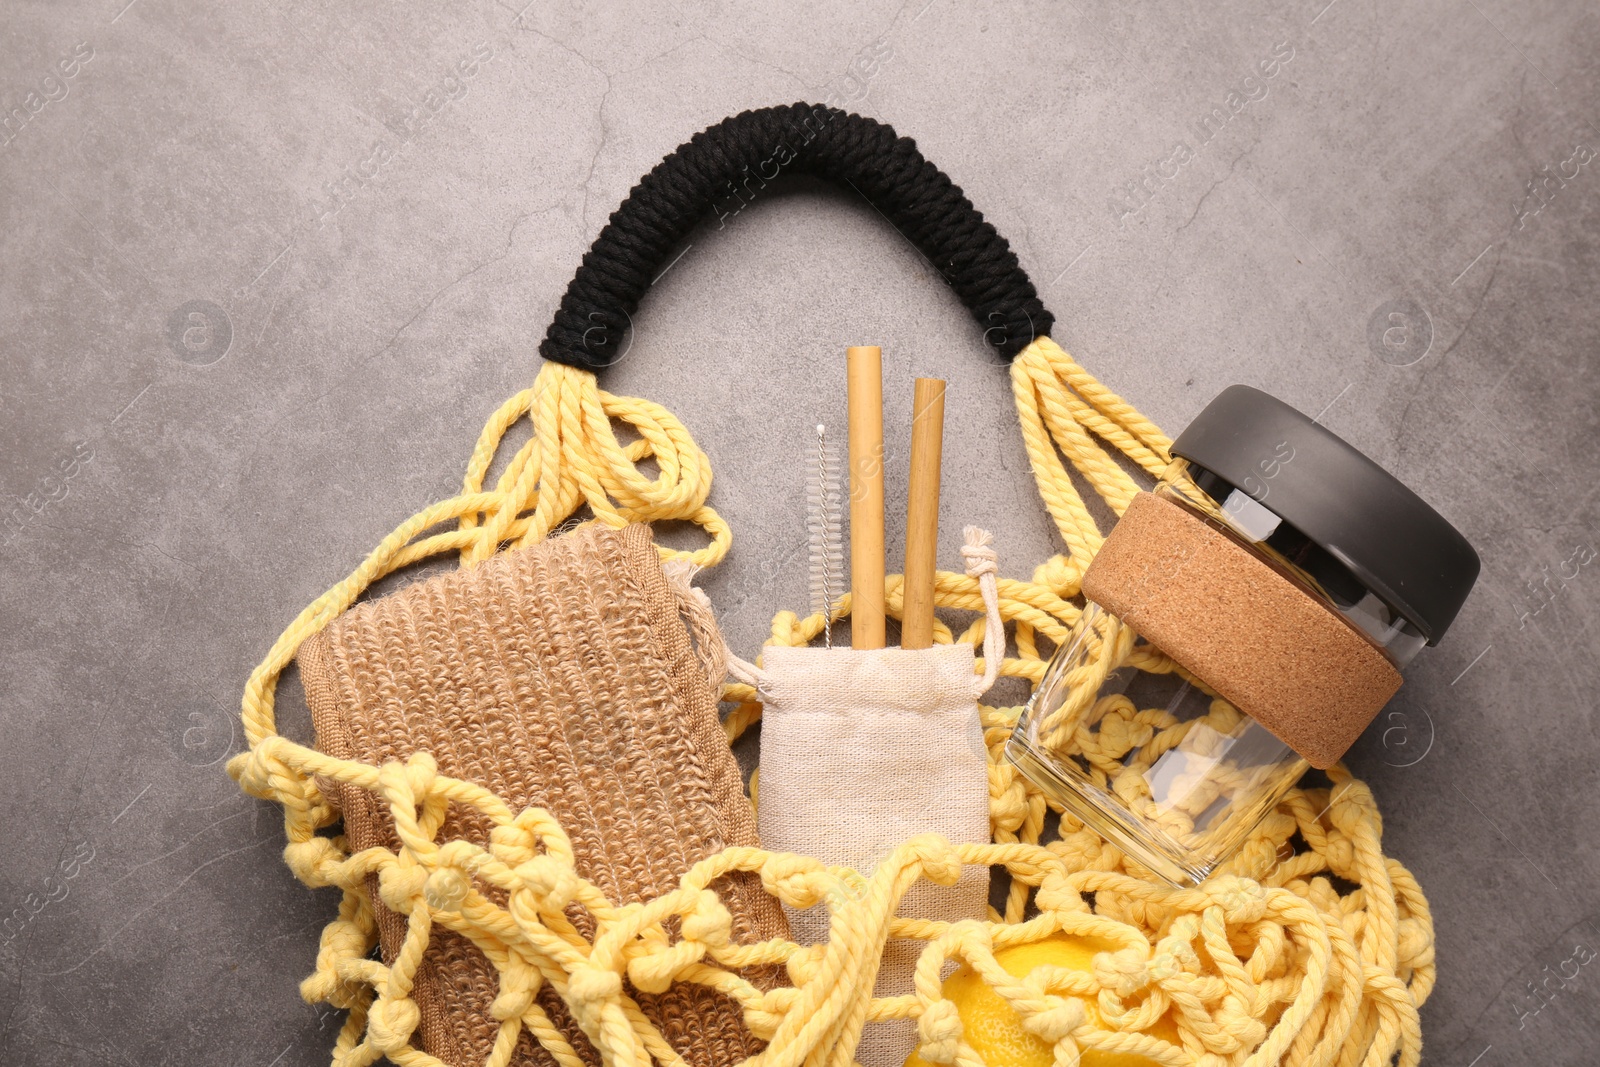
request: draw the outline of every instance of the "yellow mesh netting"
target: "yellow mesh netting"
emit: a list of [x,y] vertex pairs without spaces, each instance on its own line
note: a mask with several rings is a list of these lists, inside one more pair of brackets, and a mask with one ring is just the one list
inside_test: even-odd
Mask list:
[[[276,733],[275,684],[299,646],[386,574],[427,558],[458,552],[462,565],[544,538],[584,504],[598,523],[683,519],[703,527],[711,542],[693,553],[661,552],[713,566],[730,547],[730,529],[707,503],[711,468],[685,428],[659,404],[604,393],[589,372],[547,362],[535,382],[492,415],[472,455],[461,492],[414,515],[291,623],[247,682],[241,711],[250,749],[227,764],[244,791],[284,806],[287,865],[309,887],[338,886],[344,895],[301,994],[350,1011],[333,1050],[334,1065],[365,1065],[384,1055],[407,1067],[440,1063],[410,1044],[420,1016],[409,992],[434,926],[457,931],[481,949],[499,971],[498,1036],[487,1067],[507,1065],[524,1027],[565,1067],[584,1062],[534,999],[545,983],[555,988],[608,1065],[684,1064],[627,995],[624,979],[648,993],[676,982],[699,982],[738,1001],[753,1032],[770,1043],[752,1067],[843,1067],[864,1021],[917,1017],[925,1061],[982,1067],[938,981],[946,961],[963,961],[1017,1011],[1029,1031],[1054,1044],[1057,1064],[1075,1064],[1080,1050],[1137,1053],[1168,1067],[1418,1064],[1421,1044],[1417,1010],[1434,985],[1433,931],[1427,904],[1411,873],[1381,852],[1381,820],[1369,789],[1336,765],[1330,789],[1293,789],[1236,856],[1200,888],[1179,890],[1151,879],[1069,815],[1061,815],[1059,839],[1040,844],[1050,802],[1000,756],[1020,709],[981,707],[990,758],[992,843],[952,845],[936,836],[909,840],[867,877],[796,856],[734,847],[693,867],[675,891],[643,904],[616,905],[577,875],[564,831],[542,810],[514,811],[484,787],[440,775],[427,753],[381,767],[332,758]],[[1114,447],[1154,476],[1167,464],[1168,438],[1043,337],[1017,356],[1010,371],[1024,438],[1040,491],[1067,548],[1023,579],[1000,579],[1001,606],[1019,652],[1001,671],[1037,683],[1044,672],[1037,635],[1059,643],[1081,610],[1071,601],[1102,536],[1074,486],[1064,458],[1119,515],[1139,487],[1098,442]],[[783,940],[745,946],[730,942],[730,915],[708,885],[731,870],[758,872],[765,889],[795,908],[824,903],[831,913],[831,941],[808,949]],[[919,877],[947,884],[972,863],[1004,866],[1012,879],[1004,908],[985,922],[942,923],[894,918],[896,902]],[[349,853],[315,775],[375,792],[392,813],[401,847]],[[1016,979],[995,962],[994,951],[1061,933],[1097,937],[1119,945],[1082,974],[1053,966]],[[871,961],[890,936],[925,939],[914,996],[871,999]],[[391,967],[370,958],[378,938],[369,875],[387,904],[408,917],[408,934]],[[496,826],[486,846],[434,840],[450,803],[473,806]],[[977,580],[941,571],[936,590],[940,607],[982,612]],[[507,430],[526,417],[534,430],[490,490],[483,483]],[[749,686],[727,684],[723,696],[737,705],[724,722],[731,740],[761,715]],[[778,613],[771,643],[804,644],[820,632],[822,617]],[[762,964],[785,964],[792,985],[764,992],[734,972]],[[563,913],[573,903],[593,915],[595,937],[583,939]],[[957,637],[941,622],[936,640],[982,643],[982,618]],[[902,590],[897,575],[888,580],[888,610],[898,616]],[[1150,1033],[1161,1018],[1176,1024],[1177,1044]],[[615,423],[628,425],[638,438],[619,443]],[[1095,998],[1099,1020],[1086,1018],[1082,997]]]

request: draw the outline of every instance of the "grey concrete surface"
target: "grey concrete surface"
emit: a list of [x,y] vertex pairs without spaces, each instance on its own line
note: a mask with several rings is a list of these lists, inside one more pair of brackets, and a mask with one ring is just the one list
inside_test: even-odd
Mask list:
[[[815,3],[803,11],[700,0],[614,6],[565,0],[375,3],[10,0],[0,10],[0,258],[0,914],[9,918],[0,947],[0,1055],[7,1063],[296,1066],[325,1062],[338,1019],[297,999],[334,898],[300,888],[280,862],[281,823],[223,776],[241,683],[283,625],[407,514],[452,491],[484,417],[538,371],[536,345],[580,255],[635,179],[696,129],[746,107],[831,95],[912,135],[1008,236],[1057,317],[1056,340],[1172,432],[1229,382],[1256,384],[1315,414],[1417,488],[1465,531],[1484,556],[1484,576],[1454,630],[1411,669],[1406,690],[1350,756],[1386,810],[1386,848],[1421,878],[1438,928],[1439,983],[1423,1014],[1428,1065],[1600,1064],[1600,962],[1573,963],[1600,948],[1600,743],[1596,731],[1599,515],[1600,17],[1593,5],[1540,0],[1232,0],[1137,10],[1113,3]],[[667,404],[696,434],[718,472],[712,502],[734,524],[736,549],[705,582],[739,650],[753,654],[775,609],[802,605],[800,455],[809,425],[842,410],[841,376],[818,367],[866,337],[886,348],[891,442],[904,441],[913,374],[950,379],[943,555],[951,566],[963,521],[994,528],[1005,573],[1022,575],[1054,549],[999,369],[930,267],[859,198],[797,182],[776,186],[723,227],[705,226],[641,308],[629,355],[605,385]],[[849,75],[856,55],[888,50],[871,78]],[[1265,80],[1259,62],[1289,54]]]

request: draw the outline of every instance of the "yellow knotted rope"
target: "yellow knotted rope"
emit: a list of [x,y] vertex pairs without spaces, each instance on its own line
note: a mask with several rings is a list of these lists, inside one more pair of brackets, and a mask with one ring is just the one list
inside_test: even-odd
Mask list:
[[[867,878],[804,857],[733,847],[695,866],[668,895],[620,907],[576,874],[568,837],[543,810],[514,811],[485,788],[441,775],[427,753],[381,767],[330,757],[276,734],[275,683],[300,646],[388,572],[451,551],[467,566],[506,547],[538,542],[581,507],[607,526],[671,518],[699,524],[711,540],[695,553],[661,552],[713,566],[730,547],[730,529],[705,501],[712,481],[708,462],[685,428],[660,405],[604,393],[590,373],[553,363],[491,417],[471,457],[461,492],[406,520],[350,575],[308,606],[279,638],[246,684],[242,712],[249,748],[227,765],[246,792],[284,805],[287,864],[304,883],[344,891],[301,995],[349,1010],[332,1063],[357,1067],[385,1055],[405,1067],[434,1067],[440,1062],[410,1045],[420,1015],[409,991],[435,925],[468,937],[497,968],[501,990],[490,1011],[501,1027],[486,1067],[505,1067],[524,1027],[565,1067],[584,1062],[536,1002],[541,987],[553,986],[608,1065],[687,1067],[625,992],[696,981],[738,1001],[753,1032],[770,1043],[750,1067],[848,1067],[847,1041],[866,1020],[917,1017],[926,1061],[982,1067],[939,983],[940,968],[953,959],[970,964],[1069,1065],[1087,1048],[1140,1054],[1168,1067],[1347,1067],[1420,1062],[1418,1010],[1434,983],[1433,930],[1426,901],[1408,870],[1381,853],[1381,821],[1369,789],[1335,766],[1330,790],[1293,790],[1222,871],[1197,889],[1178,890],[1137,876],[1118,851],[1063,813],[1059,839],[1040,845],[1049,802],[999,756],[1020,709],[984,707],[994,843],[954,845],[931,835],[905,842]],[[1033,472],[1067,550],[1040,565],[1030,580],[1000,580],[1001,607],[1020,652],[1001,672],[1037,682],[1044,671],[1036,636],[1059,642],[1078,614],[1079,579],[1103,538],[1073,484],[1069,463],[1119,515],[1138,487],[1095,439],[1111,445],[1154,476],[1166,465],[1169,439],[1044,337],[1012,362],[1012,385]],[[709,885],[730,871],[757,872],[766,890],[795,908],[824,903],[831,912],[830,942],[807,948],[782,940],[744,947],[730,941],[731,917]],[[984,922],[943,923],[895,918],[898,900],[919,877],[947,884],[969,863],[1005,866],[1013,881],[1003,910]],[[371,790],[389,807],[401,846],[350,853],[315,776]],[[1096,957],[1092,975],[1047,968],[1017,980],[995,962],[993,951],[1063,933],[1098,937],[1123,947]],[[925,939],[914,996],[871,999],[871,961],[890,936]],[[391,967],[369,958],[378,938],[369,875],[376,874],[382,901],[409,918],[407,935]],[[494,825],[486,846],[434,840],[450,803],[474,807]],[[940,572],[939,606],[982,612],[976,579]],[[534,430],[490,490],[483,483],[507,429],[528,417]],[[771,643],[804,644],[820,632],[822,617],[778,613]],[[728,684],[730,740],[760,716],[751,688]],[[793,985],[763,992],[735,971],[781,962]],[[584,940],[564,913],[570,903],[591,913],[596,936]],[[982,644],[982,617],[957,638],[941,623],[937,640]],[[1164,1015],[1177,1023],[1177,1045],[1147,1032]],[[1089,1025],[1080,997],[1096,997],[1101,1025]],[[891,577],[888,610],[899,615],[902,586]],[[615,424],[628,425],[638,439],[619,443]]]

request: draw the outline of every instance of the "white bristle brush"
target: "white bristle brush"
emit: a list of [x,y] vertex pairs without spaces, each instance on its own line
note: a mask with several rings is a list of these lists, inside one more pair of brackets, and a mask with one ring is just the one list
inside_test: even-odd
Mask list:
[[843,542],[843,514],[844,494],[841,487],[842,465],[835,445],[829,441],[824,424],[818,424],[816,445],[807,461],[807,524],[809,559],[810,612],[824,617],[823,633],[826,647],[831,648],[831,626],[839,601],[848,583]]

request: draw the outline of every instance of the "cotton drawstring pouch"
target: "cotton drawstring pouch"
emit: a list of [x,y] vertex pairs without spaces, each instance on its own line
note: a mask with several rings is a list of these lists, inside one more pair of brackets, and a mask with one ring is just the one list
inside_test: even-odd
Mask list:
[[[246,683],[241,709],[248,749],[227,764],[243,790],[283,805],[287,866],[304,882],[343,893],[301,994],[349,1011],[333,1049],[335,1065],[366,1065],[384,1055],[406,1067],[431,1067],[413,994],[421,963],[447,931],[467,939],[486,962],[487,1011],[464,1000],[447,1021],[460,1029],[493,1028],[487,1067],[531,1063],[699,1066],[676,1050],[636,997],[692,985],[726,999],[758,1043],[749,1067],[850,1067],[867,1027],[902,1019],[913,1026],[923,1063],[982,1067],[977,1035],[941,981],[952,963],[994,997],[1057,1065],[1093,1052],[1141,1057],[1165,1067],[1417,1067],[1422,1046],[1418,1010],[1435,981],[1433,926],[1425,897],[1407,868],[1383,852],[1382,821],[1370,790],[1341,765],[1289,792],[1227,863],[1198,888],[1174,889],[1140,868],[1018,776],[1001,754],[1021,709],[980,704],[988,795],[988,839],[961,842],[942,832],[910,835],[865,872],[801,853],[730,842],[651,895],[627,901],[579,859],[584,817],[526,802],[500,777],[445,772],[435,752],[321,751],[277,732],[276,681],[304,643],[331,627],[375,581],[419,562],[453,555],[468,573],[544,543],[581,508],[589,530],[670,521],[698,526],[707,542],[689,552],[656,547],[697,650],[717,645],[704,597],[685,580],[726,556],[733,533],[710,503],[711,465],[683,424],[661,405],[601,389],[644,293],[699,222],[780,173],[813,175],[864,197],[927,256],[969,310],[1009,378],[1030,466],[1062,546],[1025,577],[939,572],[936,606],[977,616],[943,640],[973,647],[1000,639],[981,586],[988,579],[1015,656],[985,650],[984,670],[1034,683],[1081,610],[1080,581],[1104,534],[1079,493],[1085,485],[1117,516],[1169,463],[1169,439],[1049,338],[1053,321],[1006,242],[944,174],[886,125],[817,104],[747,111],[701,131],[648,173],[607,222],[569,286],[539,351],[546,361],[533,383],[489,416],[458,492],[403,521],[361,564],[293,619]],[[827,911],[826,941],[736,937],[736,874],[793,914]],[[968,866],[1000,872],[1002,901],[979,917],[952,922],[903,914],[920,886],[958,887]],[[1094,940],[1093,966],[1008,973],[997,957],[1065,937]],[[761,660],[762,672],[819,636],[827,620],[780,610]],[[751,681],[724,681],[722,732],[730,741],[763,719],[763,697]],[[888,951],[919,943],[910,995],[873,996]],[[340,822],[353,794],[364,794],[395,832],[370,843]],[[552,989],[583,1039],[575,1042],[545,1007]],[[478,819],[488,836],[440,834],[450,818]],[[596,666],[573,655],[555,660],[576,679]],[[890,575],[886,609],[900,612],[898,580]],[[381,907],[405,920],[386,936]]]
[[[755,687],[762,702],[759,831],[764,848],[808,856],[865,877],[901,843],[922,834],[937,834],[949,842],[978,844],[990,840],[988,766],[978,700],[997,680],[1005,643],[995,578],[996,560],[988,532],[968,526],[963,550],[969,577],[978,579],[985,609],[984,672],[976,673],[974,647],[961,641],[925,649],[858,649],[776,645],[765,648],[760,667],[729,655],[730,673]],[[982,865],[966,864],[952,886],[923,880],[910,887],[895,913],[902,918],[949,923],[986,918],[990,871]],[[906,1019],[865,1024],[855,1058],[866,1067],[899,1067],[917,1044],[915,1024]],[[879,997],[910,995],[922,941],[892,938],[886,945],[872,992]],[[818,904],[805,910],[787,908],[794,939],[803,946],[828,940],[829,910]],[[839,884],[841,893],[859,892],[865,882],[853,879]]]

